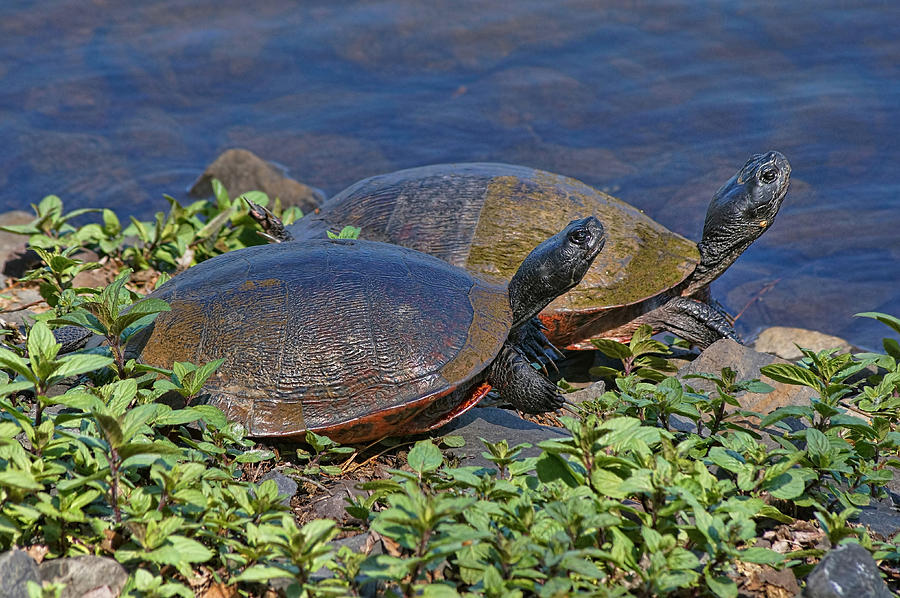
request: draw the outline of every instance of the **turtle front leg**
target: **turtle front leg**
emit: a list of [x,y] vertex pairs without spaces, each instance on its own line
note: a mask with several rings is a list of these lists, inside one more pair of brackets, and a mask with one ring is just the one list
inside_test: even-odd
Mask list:
[[520,353],[530,360],[539,364],[546,374],[547,371],[543,360],[547,360],[556,371],[555,359],[566,357],[546,337],[543,332],[546,328],[539,318],[535,317],[509,333],[509,341]]
[[260,235],[272,242],[283,242],[292,240],[292,236],[286,229],[282,221],[269,210],[263,206],[255,203],[244,197],[245,202],[249,205],[249,216],[255,220],[263,230],[259,232]]
[[649,322],[656,328],[661,328],[672,332],[681,338],[702,348],[706,347],[723,338],[729,338],[738,342],[742,342],[732,325],[723,314],[707,303],[686,297],[675,297],[660,307],[650,312],[640,320]]
[[517,349],[506,343],[492,365],[487,381],[499,395],[502,400],[520,411],[533,414],[557,410],[562,407],[565,401],[558,391],[557,386],[539,373]]

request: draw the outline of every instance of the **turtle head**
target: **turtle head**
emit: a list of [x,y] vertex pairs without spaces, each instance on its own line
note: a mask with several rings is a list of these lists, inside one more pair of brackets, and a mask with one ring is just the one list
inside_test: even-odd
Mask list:
[[513,328],[517,327],[532,318],[557,297],[574,287],[581,281],[605,243],[606,237],[603,226],[596,217],[590,216],[569,223],[563,230],[538,245],[525,259],[509,283],[509,297],[513,315]]
[[706,286],[732,264],[746,248],[769,228],[779,210],[788,188],[791,170],[788,160],[778,151],[755,155],[728,181],[716,192],[707,210],[702,239],[698,245],[702,258],[683,294],[690,295]]

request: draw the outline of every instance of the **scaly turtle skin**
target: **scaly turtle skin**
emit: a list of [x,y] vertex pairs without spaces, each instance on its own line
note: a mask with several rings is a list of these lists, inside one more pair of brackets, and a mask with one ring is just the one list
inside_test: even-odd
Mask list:
[[205,362],[223,357],[225,361],[205,386],[210,403],[222,409],[229,418],[242,422],[253,436],[303,437],[309,429],[343,442],[363,442],[387,436],[419,433],[439,426],[469,409],[493,386],[502,400],[525,412],[537,413],[559,408],[563,401],[556,388],[523,358],[516,340],[543,307],[579,282],[604,244],[604,229],[595,217],[574,221],[533,250],[506,286],[484,281],[463,269],[414,250],[371,241],[317,240],[252,247],[218,256],[181,273],[149,296],[167,300],[172,307],[129,344],[128,351],[153,366],[170,368],[175,361]]
[[256,212],[274,240],[319,238],[346,225],[361,226],[363,238],[398,244],[434,255],[476,274],[509,280],[529,248],[573,218],[596,215],[611,232],[606,248],[578,287],[552,302],[540,315],[550,342],[571,349],[591,349],[590,338],[602,337],[626,340],[641,323],[650,323],[655,330],[669,330],[702,348],[723,337],[737,338],[729,321],[708,303],[708,285],[772,224],[789,186],[790,166],[784,155],[774,151],[752,157],[713,197],[707,213],[702,239],[698,245],[660,225],[635,208],[574,179],[526,167],[492,163],[444,164],[409,169],[361,180],[327,201],[317,213],[304,217],[286,230],[274,219],[260,211]]

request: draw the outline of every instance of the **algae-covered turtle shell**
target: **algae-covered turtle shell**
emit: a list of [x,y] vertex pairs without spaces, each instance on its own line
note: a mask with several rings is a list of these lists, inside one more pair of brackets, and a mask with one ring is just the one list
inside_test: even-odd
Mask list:
[[361,227],[363,238],[394,243],[434,255],[479,275],[508,280],[531,247],[573,218],[595,215],[609,232],[605,248],[578,286],[549,305],[540,315],[552,343],[572,349],[592,348],[589,339],[597,337],[627,339],[640,323],[649,323],[656,329],[667,329],[703,347],[724,336],[736,337],[730,323],[707,303],[708,285],[772,222],[786,191],[791,167],[778,151],[753,156],[718,192],[710,205],[701,246],[662,226],[632,206],[575,179],[527,167],[496,163],[441,164],[403,170],[361,180],[331,198],[314,214],[304,217],[286,230],[283,238],[315,238],[348,225]]
[[318,213],[303,218],[289,229],[294,238],[320,237],[325,229],[352,225],[361,227],[364,238],[410,247],[435,256],[480,275],[508,280],[537,239],[543,239],[572,219],[594,214],[609,232],[606,245],[579,286],[552,302],[540,315],[552,342],[573,348],[589,345],[584,340],[616,329],[616,323],[607,324],[606,312],[635,305],[635,309],[617,313],[624,324],[643,309],[642,302],[683,282],[700,261],[697,244],[665,228],[634,207],[573,178],[521,166],[493,163],[445,164],[403,170],[362,180],[329,199]]

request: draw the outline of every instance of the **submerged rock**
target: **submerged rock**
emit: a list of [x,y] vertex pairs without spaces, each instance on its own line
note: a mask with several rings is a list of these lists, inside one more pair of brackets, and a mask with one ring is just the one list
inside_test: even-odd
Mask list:
[[280,198],[282,206],[297,206],[306,213],[315,209],[325,198],[321,191],[285,176],[277,169],[248,150],[242,149],[229,149],[219,156],[192,185],[188,192],[195,197],[207,197],[213,194],[211,183],[213,178],[218,179],[225,187],[232,198],[249,191],[264,191],[271,199]]

